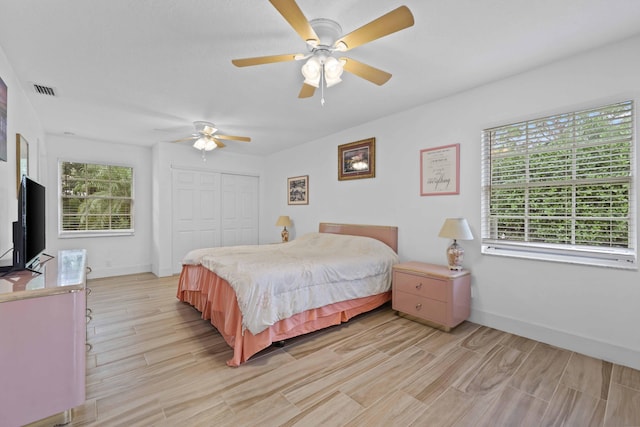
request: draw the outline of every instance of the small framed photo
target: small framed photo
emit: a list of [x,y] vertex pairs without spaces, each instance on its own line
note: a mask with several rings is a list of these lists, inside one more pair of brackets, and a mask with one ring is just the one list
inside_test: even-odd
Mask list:
[[307,205],[309,200],[309,179],[308,175],[304,175],[306,176],[291,177],[287,179],[287,189],[288,205]]
[[460,154],[460,143],[432,148],[420,150],[420,175],[421,179],[420,192],[421,196],[444,195],[448,195],[459,194],[459,176]]
[[338,146],[338,181],[346,180],[367,178],[371,178],[375,177],[375,138],[370,138]]

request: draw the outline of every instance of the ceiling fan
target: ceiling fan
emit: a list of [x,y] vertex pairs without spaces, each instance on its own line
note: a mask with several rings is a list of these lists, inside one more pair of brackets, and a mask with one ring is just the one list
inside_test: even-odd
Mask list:
[[[301,69],[305,79],[298,97],[305,98],[313,96],[316,88],[321,87],[322,93],[325,87],[330,87],[340,82],[343,70],[381,86],[391,78],[391,74],[371,66],[347,57],[335,57],[333,52],[343,52],[409,27],[414,24],[414,19],[410,10],[405,6],[401,6],[353,31],[340,37],[342,30],[339,24],[333,20],[321,18],[308,21],[294,0],[269,0],[278,11],[308,45],[309,54],[292,54],[274,55],[231,60],[235,66],[241,67],[308,59]],[[324,106],[324,95],[320,102]]]
[[218,130],[213,123],[205,121],[194,121],[193,124],[196,130],[196,132],[189,137],[171,141],[176,142],[194,141],[193,147],[202,151],[203,157],[204,159],[205,152],[213,150],[217,148],[222,148],[226,146],[221,140],[228,140],[245,142],[249,142],[252,140],[248,137],[239,136],[221,135],[216,133]]

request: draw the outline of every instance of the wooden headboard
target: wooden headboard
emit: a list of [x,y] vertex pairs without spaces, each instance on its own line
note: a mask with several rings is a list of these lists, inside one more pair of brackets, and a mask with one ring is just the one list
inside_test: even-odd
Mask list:
[[349,224],[324,223],[319,223],[319,232],[324,233],[342,234],[360,236],[370,237],[381,241],[389,246],[397,253],[398,235],[398,228],[395,226],[383,226],[371,225]]

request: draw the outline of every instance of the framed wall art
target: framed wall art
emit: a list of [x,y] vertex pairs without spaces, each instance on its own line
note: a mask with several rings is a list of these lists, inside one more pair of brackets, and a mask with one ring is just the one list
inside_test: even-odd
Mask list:
[[7,126],[8,128],[7,115],[8,108],[7,99],[7,87],[1,77],[0,80],[0,161],[7,161]]
[[459,194],[459,175],[460,153],[460,143],[432,148],[420,150],[420,176],[421,180],[420,191],[421,196],[442,195],[446,195]]
[[338,181],[346,180],[367,178],[371,178],[375,177],[375,138],[370,138],[338,146]]
[[29,146],[28,142],[19,132],[16,136],[16,170],[17,186],[17,190],[19,189],[23,174],[29,176]]
[[287,185],[288,205],[307,205],[309,201],[309,179],[308,175],[304,175],[306,176],[291,177],[287,179]]

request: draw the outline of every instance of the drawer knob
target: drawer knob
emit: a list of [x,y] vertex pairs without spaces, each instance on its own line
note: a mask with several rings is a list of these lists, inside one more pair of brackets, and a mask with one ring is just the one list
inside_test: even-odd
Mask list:
[[422,306],[422,305],[423,304],[420,303],[416,304],[416,309],[417,311],[421,310]]
[[418,290],[419,290],[421,289],[423,285],[422,286],[422,282],[419,283],[419,284],[414,287]]

